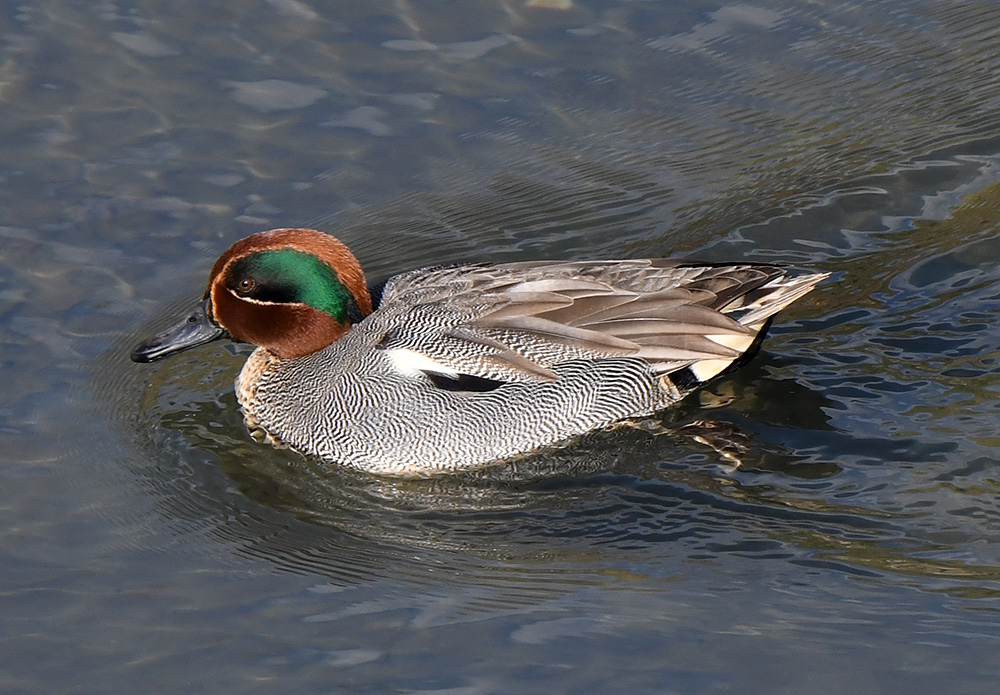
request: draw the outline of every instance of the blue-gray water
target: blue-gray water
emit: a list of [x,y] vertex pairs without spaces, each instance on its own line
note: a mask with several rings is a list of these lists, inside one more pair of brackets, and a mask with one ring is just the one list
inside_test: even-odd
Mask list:
[[[990,0],[833,2],[321,2],[302,0],[38,2],[0,9],[0,516],[0,691],[14,693],[768,693],[992,693],[1000,676],[1000,367],[1000,13]],[[128,362],[128,348],[199,297],[213,259],[235,239],[263,228],[314,225],[345,240],[374,277],[438,261],[679,255],[781,262],[834,273],[823,286],[782,314],[759,358],[643,428],[599,433],[523,469],[423,482],[387,481],[329,469],[248,439],[230,386],[246,352],[217,343],[148,367]],[[684,424],[716,422],[716,448],[697,442]]]

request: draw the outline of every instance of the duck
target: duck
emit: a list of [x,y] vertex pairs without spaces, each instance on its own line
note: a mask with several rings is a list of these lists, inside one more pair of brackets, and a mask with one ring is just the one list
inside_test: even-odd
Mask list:
[[792,273],[782,266],[756,263],[715,263],[678,259],[566,260],[438,265],[401,273],[370,287],[360,263],[342,241],[316,230],[287,228],[256,233],[234,243],[214,262],[203,298],[181,322],[137,345],[130,359],[144,364],[223,338],[256,345],[235,381],[236,396],[249,429],[274,445],[292,449],[309,458],[385,476],[420,477],[477,469],[567,444],[585,434],[649,416],[673,406],[702,385],[744,364],[757,352],[775,314],[810,291],[829,273]]

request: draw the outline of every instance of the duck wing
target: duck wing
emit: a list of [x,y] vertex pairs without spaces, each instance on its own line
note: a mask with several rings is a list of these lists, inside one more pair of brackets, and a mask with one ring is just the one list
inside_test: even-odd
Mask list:
[[632,357],[645,360],[656,374],[667,374],[689,366],[700,382],[726,369],[755,344],[772,315],[812,289],[826,274],[788,276],[783,268],[766,265],[723,265],[664,259],[645,259],[598,262],[541,262],[452,266],[417,270],[394,277],[386,284],[378,313],[386,315],[388,326],[377,348],[387,350],[399,370],[422,372],[436,380],[484,379],[495,382],[556,379],[550,367],[569,360]]

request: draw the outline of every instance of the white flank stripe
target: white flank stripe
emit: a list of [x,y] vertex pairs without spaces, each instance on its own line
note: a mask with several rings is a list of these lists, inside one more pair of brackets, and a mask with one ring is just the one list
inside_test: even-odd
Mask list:
[[457,371],[438,362],[424,354],[409,349],[398,348],[385,350],[396,370],[402,373],[413,376],[424,373],[431,372],[457,379],[459,375]]

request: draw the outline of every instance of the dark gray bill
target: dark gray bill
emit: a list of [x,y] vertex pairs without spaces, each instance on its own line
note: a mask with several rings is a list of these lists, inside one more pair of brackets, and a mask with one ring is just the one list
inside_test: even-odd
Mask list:
[[132,361],[143,363],[153,362],[174,353],[219,339],[227,336],[226,331],[214,323],[209,316],[209,298],[200,302],[192,313],[178,324],[152,337],[134,348],[131,354]]

